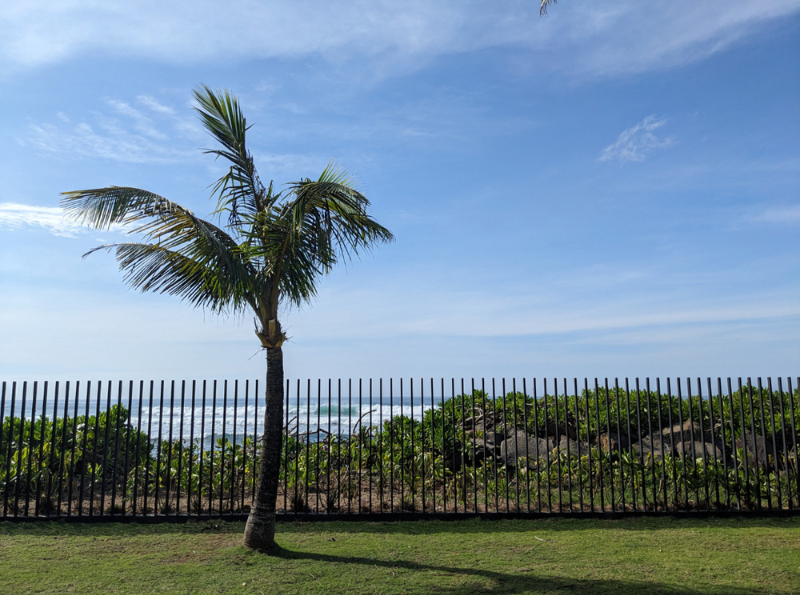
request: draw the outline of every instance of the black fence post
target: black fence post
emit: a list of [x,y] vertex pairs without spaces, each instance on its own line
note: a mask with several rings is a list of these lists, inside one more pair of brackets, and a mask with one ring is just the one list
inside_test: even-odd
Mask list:
[[[241,494],[240,509],[243,513],[246,512],[245,507],[245,497],[247,485],[247,459],[248,461],[247,444],[248,438],[247,429],[249,410],[249,379],[245,379],[245,392],[244,413],[242,443],[242,453]],[[287,447],[284,445],[284,463],[287,455]],[[286,474],[284,470],[284,495],[286,484]],[[288,402],[285,407],[288,413]],[[284,512],[285,510],[285,501],[284,503]],[[195,413],[192,410],[192,415]]]
[[[41,500],[42,490],[46,482],[44,471],[44,450],[46,426],[46,419],[48,391],[48,381],[43,382],[43,393],[39,439],[39,452],[36,473],[37,477],[35,497],[35,516],[41,516]],[[55,418],[52,423],[55,424]],[[2,426],[0,421],[0,428]]]
[[[4,482],[3,513],[3,518],[8,518],[8,502],[11,470],[10,465],[12,457],[12,446],[14,442],[14,432],[16,392],[16,382],[12,382],[11,397],[11,402],[9,420],[9,428],[7,436],[7,447],[5,476],[7,480]],[[5,411],[5,382],[3,385],[3,411]]]
[[592,439],[589,394],[590,390],[588,384],[588,378],[584,377],[584,394],[585,400],[586,422],[587,454],[588,477],[589,485],[590,508],[589,511],[593,513],[595,509],[594,502],[594,491],[591,438]]
[[[191,516],[194,511],[192,509],[192,483],[194,479],[194,423],[195,407],[197,395],[197,381],[192,379],[192,407],[191,420],[189,423],[189,461],[188,459],[189,467],[187,471],[186,494],[186,515]],[[200,440],[203,439],[201,435]]]
[[[779,413],[781,421],[781,430],[782,436],[784,468],[786,477],[787,493],[787,503],[788,509],[792,509],[792,495],[790,473],[791,466],[790,457],[790,450],[787,443],[786,435],[785,412],[782,387],[780,377],[778,377]],[[771,378],[768,378],[768,389],[772,394],[772,385]],[[780,462],[776,460],[776,466]],[[798,446],[795,444],[795,448]]]
[[[186,392],[186,380],[181,380],[181,396],[179,420],[178,458],[175,515],[180,515],[181,487],[183,480],[184,439],[183,434]],[[187,475],[187,486],[191,479],[191,475]],[[189,514],[188,500],[185,514]]]
[[254,428],[253,432],[254,437],[253,450],[252,473],[251,500],[251,506],[254,505],[256,492],[256,484],[258,464],[257,465],[258,455],[258,449],[260,442],[257,429],[259,419],[258,408],[259,386],[259,382],[257,378],[254,383]]
[[[62,434],[60,454],[58,469],[56,476],[57,480],[57,493],[58,491],[57,501],[56,516],[60,517],[62,513],[63,483],[63,475],[65,471],[65,456],[67,448],[66,435],[67,437],[67,431],[69,396],[69,380],[65,384],[65,392],[64,411],[62,421]],[[56,427],[57,407],[54,407],[54,415],[52,447],[51,455],[56,453]],[[55,400],[57,406],[59,389],[59,383],[56,381]]]
[[[118,512],[115,506],[117,490],[119,453],[120,425],[122,414],[122,383],[121,379],[118,383],[117,407],[115,423],[115,435],[112,469],[112,490],[110,514],[114,515]],[[110,409],[108,414],[110,417]],[[123,496],[124,499],[124,491]]]
[[33,387],[32,404],[31,408],[30,423],[28,431],[28,445],[27,470],[25,476],[25,501],[24,516],[28,517],[29,513],[32,477],[32,462],[36,451],[35,444],[35,428],[38,382],[34,380]]
[[22,459],[22,454],[24,451],[25,413],[25,409],[27,393],[27,381],[24,380],[22,390],[22,400],[20,410],[20,415],[19,434],[17,451],[18,455],[17,463],[15,472],[14,495],[14,505],[13,514],[14,518],[18,517],[20,505],[19,501],[20,497],[20,489],[22,481],[21,475],[24,462]]
[[[790,407],[790,416],[792,428],[792,433],[794,445],[795,473],[796,489],[795,493],[798,498],[798,505],[800,506],[800,443],[798,443],[798,434],[795,420],[794,401],[794,394],[792,388],[792,384],[791,377],[787,377],[787,384],[788,396]],[[800,376],[796,380],[796,385],[800,390]],[[782,390],[780,383],[779,390]],[[788,454],[787,456],[787,466],[788,464]]]
[[162,509],[168,516],[172,510],[171,502],[172,480],[172,464],[173,442],[174,409],[175,391],[175,381],[171,379],[170,384],[169,425],[168,434],[166,460],[165,469],[165,493],[164,497],[165,503]]
[[[424,412],[424,379],[420,377],[420,424],[419,429],[421,453],[421,494],[422,512],[426,513],[426,495],[425,486],[426,472],[425,449],[425,427],[424,423],[425,419]],[[370,391],[370,407],[371,405],[371,389]],[[412,396],[413,394],[413,383],[412,385]],[[370,510],[371,508],[371,498],[370,500]]]

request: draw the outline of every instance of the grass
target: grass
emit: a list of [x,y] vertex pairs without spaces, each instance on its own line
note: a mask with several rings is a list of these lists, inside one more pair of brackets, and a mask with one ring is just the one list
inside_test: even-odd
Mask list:
[[241,546],[243,523],[210,522],[182,525],[32,523],[20,524],[0,523],[0,593],[29,594],[157,593],[274,595],[280,593],[325,594],[422,593],[650,593],[693,594],[796,593],[800,591],[800,517],[784,519],[694,519],[646,518],[615,520],[558,519],[529,521],[428,521],[385,523],[288,523],[279,525],[280,555],[272,556],[255,553]]

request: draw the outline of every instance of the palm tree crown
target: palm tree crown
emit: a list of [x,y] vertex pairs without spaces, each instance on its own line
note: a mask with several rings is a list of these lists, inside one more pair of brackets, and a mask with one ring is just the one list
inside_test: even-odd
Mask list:
[[264,348],[284,341],[277,320],[278,305],[285,302],[297,305],[315,296],[320,275],[329,272],[341,257],[350,257],[378,242],[393,240],[392,234],[368,215],[369,200],[355,189],[347,174],[329,163],[317,180],[305,179],[290,184],[281,192],[262,184],[245,141],[248,126],[236,99],[226,91],[213,91],[204,85],[195,91],[196,109],[205,128],[223,148],[205,151],[230,163],[229,171],[217,181],[212,190],[219,200],[214,214],[225,220],[223,227],[199,218],[189,210],[152,192],[130,187],[111,187],[63,193],[62,205],[68,216],[98,229],[122,223],[143,240],[105,245],[89,251],[114,250],[125,280],[133,288],[176,295],[192,304],[219,313],[239,313],[249,308],[255,313],[256,331]]

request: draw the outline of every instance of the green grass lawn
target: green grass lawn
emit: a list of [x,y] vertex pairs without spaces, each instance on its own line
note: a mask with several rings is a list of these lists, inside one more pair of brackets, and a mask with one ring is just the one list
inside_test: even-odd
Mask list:
[[90,524],[41,523],[27,524],[0,523],[0,594],[54,593],[178,593],[232,593],[270,595],[278,593],[366,593],[660,593],[687,594],[800,593],[800,518],[699,520],[644,518],[612,521],[559,519],[528,521],[480,521],[369,523],[336,522],[279,524],[278,540],[283,548],[276,557],[252,552],[241,546],[243,523],[208,522],[184,525]]

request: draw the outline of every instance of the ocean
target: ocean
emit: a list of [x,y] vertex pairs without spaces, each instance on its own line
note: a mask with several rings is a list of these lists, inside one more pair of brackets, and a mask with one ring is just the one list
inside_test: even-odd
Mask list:
[[[88,415],[92,416],[118,404],[130,410],[130,424],[154,438],[189,441],[201,439],[206,447],[223,436],[240,444],[245,436],[261,435],[263,426],[265,405],[262,382],[167,381],[105,382],[2,383],[0,396],[3,420],[9,416],[40,419],[43,414],[47,419]],[[421,392],[418,384],[412,396],[407,382],[403,387],[398,383],[373,384],[370,391],[369,383],[326,382],[296,384],[290,381],[284,404],[283,424],[293,435],[308,436],[311,441],[324,439],[325,434],[349,435],[360,426],[382,426],[383,422],[399,415],[419,420],[425,412],[450,397]]]

